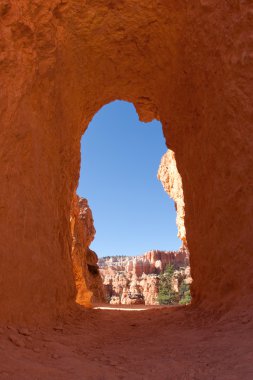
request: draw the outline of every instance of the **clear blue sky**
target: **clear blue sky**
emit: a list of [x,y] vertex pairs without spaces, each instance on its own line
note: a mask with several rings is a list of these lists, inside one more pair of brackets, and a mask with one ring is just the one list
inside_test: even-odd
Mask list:
[[181,244],[177,237],[176,218],[174,203],[164,191],[162,186],[156,177],[161,157],[167,151],[160,122],[143,123],[139,121],[138,116],[133,105],[122,101],[116,101],[105,106],[95,115],[82,139],[81,146],[82,158],[79,185],[77,192],[80,196],[87,198],[93,213],[94,223],[97,232],[91,247],[100,257],[119,254],[130,255],[139,255],[151,249],[170,250],[177,250]]

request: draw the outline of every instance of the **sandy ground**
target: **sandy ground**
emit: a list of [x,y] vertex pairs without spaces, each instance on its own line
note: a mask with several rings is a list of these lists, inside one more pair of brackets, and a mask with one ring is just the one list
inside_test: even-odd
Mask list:
[[197,379],[248,380],[253,380],[253,321],[251,315],[246,312],[236,316],[232,314],[221,316],[208,315],[184,307],[182,308],[163,308],[131,311],[109,310],[81,310],[74,312],[62,321],[49,328],[26,328],[9,326],[0,329],[0,379],[35,380],[55,379],[60,380],[80,380],[142,379],[169,380]]

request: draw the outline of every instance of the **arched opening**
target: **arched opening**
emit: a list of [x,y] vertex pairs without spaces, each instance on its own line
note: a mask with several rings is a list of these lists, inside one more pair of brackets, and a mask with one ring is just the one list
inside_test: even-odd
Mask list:
[[121,101],[115,101],[102,108],[96,113],[82,139],[81,148],[82,158],[79,185],[72,204],[71,219],[73,240],[72,247],[72,255],[77,291],[77,302],[86,306],[90,303],[104,303],[122,305],[167,305],[186,304],[190,302],[190,287],[191,279],[184,221],[184,202],[182,181],[177,169],[174,152],[168,150],[164,140],[161,123],[156,120],[146,123],[140,121],[133,104]]
[[[252,149],[251,109],[248,105],[251,91],[249,37],[251,11],[249,3],[223,2],[216,7],[215,2],[201,1],[197,3],[159,0],[154,2],[86,1],[71,0],[65,3],[53,4],[40,1],[32,7],[19,2],[6,1],[1,12],[3,35],[1,73],[1,173],[1,231],[2,241],[0,301],[1,305],[0,318],[18,320],[38,318],[51,319],[67,310],[74,302],[74,287],[70,257],[71,239],[69,220],[71,203],[78,181],[80,157],[79,148],[81,136],[95,113],[105,104],[116,99],[123,99],[134,103],[141,118],[147,120],[159,114],[168,148],[176,153],[178,169],[183,179],[186,210],[187,241],[191,252],[191,266],[193,279],[193,302],[208,309],[227,309],[244,299],[251,305],[252,219],[252,187],[241,185],[244,180],[250,181]],[[240,42],[245,35],[245,45]],[[208,289],[206,283],[213,284]]]
[[[252,114],[252,1],[104,0],[41,0],[31,1],[0,0],[0,7],[0,179],[0,330],[1,377],[17,379],[55,378],[128,379],[252,379],[252,292],[253,286],[252,223],[253,205],[252,192],[253,174],[252,165],[253,139]],[[134,103],[141,120],[148,121],[159,116],[168,148],[175,153],[184,188],[185,218],[193,281],[191,307],[143,312],[141,323],[138,315],[116,319],[97,310],[80,309],[75,303],[75,292],[71,256],[72,235],[69,220],[71,207],[78,211],[72,195],[78,185],[80,161],[80,140],[91,119],[101,107],[117,98]],[[21,329],[21,325],[38,326],[52,321],[55,328],[44,335],[44,329]],[[82,287],[83,264],[77,259],[76,273]],[[57,320],[61,322],[70,312],[73,318],[65,326],[55,326]],[[89,263],[88,272],[97,275],[93,263]]]

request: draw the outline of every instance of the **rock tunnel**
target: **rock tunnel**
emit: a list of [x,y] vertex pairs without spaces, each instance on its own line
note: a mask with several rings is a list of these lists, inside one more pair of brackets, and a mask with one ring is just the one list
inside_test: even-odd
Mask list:
[[49,320],[68,310],[74,303],[75,294],[70,256],[71,242],[69,216],[73,193],[78,183],[80,163],[80,140],[94,114],[104,105],[116,99],[124,100],[134,103],[141,120],[146,121],[156,118],[161,121],[168,148],[175,152],[178,168],[182,177],[185,199],[187,240],[191,255],[193,305],[209,310],[226,310],[237,305],[252,306],[252,267],[253,263],[252,248],[252,172],[253,155],[252,109],[249,105],[252,84],[250,71],[252,60],[250,30],[253,17],[249,1],[196,0],[191,2],[174,0],[84,0],[43,0],[30,1],[0,0],[1,31],[0,66],[1,89],[0,94],[0,163],[1,167],[0,216],[1,255],[0,260],[0,321]]

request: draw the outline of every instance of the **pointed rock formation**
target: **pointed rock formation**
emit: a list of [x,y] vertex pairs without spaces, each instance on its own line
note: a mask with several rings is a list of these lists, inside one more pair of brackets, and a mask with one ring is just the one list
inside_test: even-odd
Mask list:
[[178,236],[182,241],[184,245],[187,245],[186,237],[186,233],[184,221],[185,213],[185,206],[183,190],[182,180],[181,176],[178,171],[176,163],[175,153],[169,149],[164,155],[161,160],[158,172],[158,178],[161,182],[165,190],[170,197],[174,200],[177,213],[176,221],[178,229]]
[[72,249],[71,254],[73,266],[73,270],[77,293],[76,296],[76,302],[83,306],[90,307],[93,301],[94,302],[104,301],[104,294],[102,282],[97,264],[98,260],[96,253],[88,248],[93,240],[96,232],[94,227],[92,213],[87,200],[75,194],[73,198],[71,209],[71,216],[70,220],[72,237]]
[[[185,246],[176,251],[165,251],[153,250],[148,252],[141,256],[131,257],[121,257],[99,258],[99,262],[100,272],[103,279],[104,288],[106,296],[106,300],[112,304],[126,304],[124,305],[140,304],[153,305],[158,304],[157,298],[159,289],[159,274],[163,273],[167,265],[173,265],[176,270],[175,274],[179,273],[181,277],[191,282],[189,263],[189,253]],[[176,292],[178,292],[178,279],[176,275],[175,276],[173,285]]]

